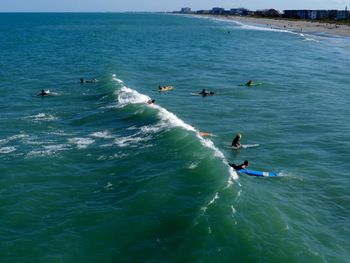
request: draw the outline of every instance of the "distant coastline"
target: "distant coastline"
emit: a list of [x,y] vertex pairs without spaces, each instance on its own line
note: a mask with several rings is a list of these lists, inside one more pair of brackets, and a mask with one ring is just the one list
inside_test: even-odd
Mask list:
[[325,33],[333,35],[344,36],[350,36],[350,27],[349,25],[329,23],[305,21],[306,20],[295,20],[283,18],[264,18],[248,16],[219,15],[209,14],[193,14],[197,16],[213,17],[217,18],[237,21],[242,22],[261,24],[270,27],[278,29],[294,31],[294,32],[313,33]]

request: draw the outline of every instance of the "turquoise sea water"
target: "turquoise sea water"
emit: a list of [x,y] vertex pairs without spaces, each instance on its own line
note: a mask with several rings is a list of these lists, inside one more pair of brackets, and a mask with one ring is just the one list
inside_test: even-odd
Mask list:
[[[349,95],[350,39],[319,34],[301,34],[220,20],[160,14],[0,14],[0,212],[0,262],[350,262],[350,215],[349,142],[350,119]],[[226,161],[238,163],[249,159],[251,169],[280,172],[281,176],[276,178],[262,178],[235,174]],[[260,144],[258,147],[235,151],[230,148],[231,141],[239,131],[242,135],[242,144]],[[192,95],[204,89],[217,95],[205,98]],[[173,85],[175,89],[168,92],[158,92],[158,85]],[[42,89],[50,90],[53,95],[42,98],[35,95]],[[240,86],[250,79],[263,84],[255,87]],[[97,78],[98,83],[78,83],[81,77],[88,79]],[[213,133],[210,137],[200,137],[199,131]],[[145,103],[150,98],[157,100],[155,106]]]

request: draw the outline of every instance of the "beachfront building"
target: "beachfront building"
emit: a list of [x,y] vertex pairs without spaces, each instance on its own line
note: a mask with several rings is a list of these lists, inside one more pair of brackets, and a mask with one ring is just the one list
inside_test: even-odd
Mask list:
[[301,18],[299,17],[298,16],[298,10],[284,10],[284,12],[283,16],[287,18]]
[[283,16],[287,18],[304,19],[315,19],[317,18],[317,14],[316,10],[284,10],[284,14]]
[[242,8],[231,8],[230,11],[230,15],[235,15],[244,16],[248,15],[250,11],[248,9]]
[[312,19],[310,20],[321,19],[319,20],[326,19],[342,20],[350,18],[349,17],[349,11],[345,10],[284,10],[283,18],[284,17],[288,18],[301,19]]
[[324,19],[328,18],[329,13],[328,10],[317,10],[317,19]]
[[181,8],[180,13],[191,13],[191,8],[187,7],[183,7],[185,8]]
[[317,19],[317,11],[315,10],[309,10],[308,15],[309,19],[313,19],[311,20]]
[[225,9],[223,8],[217,7],[215,7],[211,9],[210,12],[212,14],[220,15],[225,13]]
[[338,10],[329,10],[329,13],[328,18],[331,19],[336,19],[337,18],[337,14]]
[[337,13],[336,19],[339,20],[344,20],[349,19],[349,11],[347,10],[338,10]]

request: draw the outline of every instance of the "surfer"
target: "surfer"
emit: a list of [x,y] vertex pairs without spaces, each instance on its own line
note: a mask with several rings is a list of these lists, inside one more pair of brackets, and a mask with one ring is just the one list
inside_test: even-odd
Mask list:
[[154,99],[150,99],[146,102],[149,104],[155,104],[155,100]]
[[254,81],[250,80],[246,83],[247,86],[251,86],[255,84]]
[[232,148],[237,149],[242,148],[242,144],[240,143],[241,137],[242,137],[240,133],[238,133],[235,137],[232,142]]
[[203,89],[202,90],[199,94],[205,96],[207,96],[209,93],[205,91],[207,90]]
[[211,96],[215,94],[214,92],[210,91],[211,92],[206,92],[205,88],[204,90],[203,88],[202,91],[197,94],[204,96],[202,97],[207,96]]
[[174,87],[172,86],[160,86],[159,84],[158,89],[159,87],[159,91],[168,91],[174,89]]
[[36,96],[44,96],[49,95],[49,91],[44,91],[42,88],[41,93],[40,93]]
[[238,170],[245,169],[248,165],[249,164],[247,160],[245,160],[242,164],[238,165],[233,163],[229,163],[229,164],[233,169]]

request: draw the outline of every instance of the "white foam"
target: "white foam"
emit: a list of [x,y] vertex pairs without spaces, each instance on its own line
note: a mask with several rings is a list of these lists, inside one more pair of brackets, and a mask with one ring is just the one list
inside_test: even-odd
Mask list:
[[1,139],[0,142],[0,144],[5,144],[11,141],[19,139],[28,138],[29,136],[30,135],[22,134],[17,134],[19,135],[14,135],[9,137],[5,139]]
[[260,31],[277,32],[289,33],[291,31],[280,29],[275,28],[271,28],[260,26],[256,26],[252,25],[242,24],[241,28],[244,29],[249,30]]
[[119,147],[129,147],[127,146],[136,147],[140,142],[144,142],[150,140],[150,138],[148,137],[139,137],[139,133],[136,134],[124,137],[119,137],[114,140],[114,143]]
[[230,22],[236,24],[239,26],[239,29],[248,30],[259,31],[276,32],[287,33],[300,36],[305,39],[302,41],[311,41],[320,42],[315,39],[311,38],[310,35],[306,35],[300,32],[292,31],[294,30],[289,30],[281,28],[271,27],[266,27],[268,26],[262,24],[260,25],[256,25],[255,23],[251,22],[243,23],[239,21],[234,20],[220,19],[214,19],[219,21]]
[[43,148],[49,151],[54,152],[65,150],[66,150],[70,147],[69,146],[68,144],[61,144],[57,145],[44,145]]
[[189,131],[196,131],[196,129],[190,125],[185,123],[183,120],[179,119],[176,115],[157,105],[154,106],[159,110],[158,113],[159,118],[160,116],[161,121],[163,121],[166,126],[175,127],[181,127]]
[[75,144],[78,149],[84,149],[86,148],[91,144],[95,142],[96,141],[90,138],[71,138],[67,140],[72,144]]
[[116,74],[113,74],[112,77],[113,80],[121,84],[125,83],[124,82],[116,77]]
[[118,92],[117,90],[118,101],[118,105],[119,107],[123,107],[130,104],[143,103],[148,103],[146,102],[150,99],[148,96],[141,94],[134,90],[123,86]]
[[126,130],[135,130],[139,129],[135,126],[131,126],[131,127],[126,128]]
[[190,169],[194,169],[198,167],[198,163],[191,163],[188,168]]
[[101,138],[107,139],[114,138],[114,137],[110,132],[106,130],[106,131],[95,132],[89,135],[92,137]]
[[105,187],[104,185],[104,189],[107,190],[112,190],[113,188],[113,184],[110,182],[109,181]]
[[16,148],[14,147],[4,147],[0,148],[0,154],[5,154],[10,153],[16,150]]
[[44,113],[39,113],[39,114],[31,116],[25,117],[27,119],[31,119],[35,122],[46,121],[51,121],[58,120],[56,119],[58,118],[53,115]]
[[97,158],[97,160],[101,161],[108,160],[121,159],[126,157],[130,155],[123,153],[117,153],[111,156],[102,155]]
[[233,215],[238,211],[232,206],[231,205],[232,215]]
[[209,202],[206,206],[201,208],[201,210],[203,211],[203,215],[205,213],[209,206],[213,204],[218,198],[219,200],[219,195],[217,192],[214,197]]
[[208,206],[209,206],[214,203],[218,198],[219,200],[219,195],[217,192],[214,197],[208,204]]
[[166,126],[161,124],[162,123],[159,123],[155,125],[151,125],[143,126],[141,128],[141,132],[144,133],[148,134],[152,133],[156,133],[167,128]]
[[35,150],[31,151],[27,154],[27,157],[34,157],[41,156],[39,157],[47,156],[51,156],[55,154],[59,151],[67,150],[69,149],[69,145],[65,144],[61,144],[57,145],[44,145],[42,146],[43,148],[39,150]]

